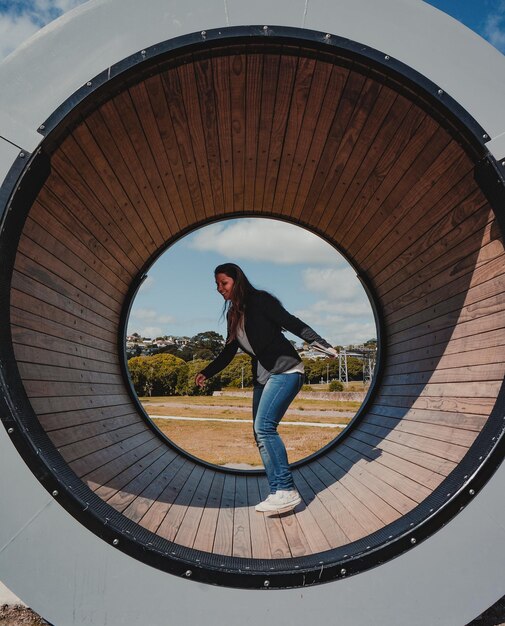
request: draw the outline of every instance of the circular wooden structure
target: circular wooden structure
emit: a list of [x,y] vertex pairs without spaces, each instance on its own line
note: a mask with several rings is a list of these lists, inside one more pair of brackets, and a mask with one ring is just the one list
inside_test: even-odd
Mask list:
[[[46,488],[82,524],[132,557],[171,573],[228,587],[277,588],[304,586],[360,573],[403,553],[429,537],[467,504],[500,463],[505,362],[505,257],[500,213],[502,173],[486,148],[487,132],[457,103],[423,76],[385,54],[324,32],[260,26],[203,31],[148,48],[90,80],[39,126],[43,140],[34,155],[19,155],[18,175],[7,180],[7,210],[1,234],[2,354],[6,428],[24,459]],[[191,230],[209,222],[239,216],[270,217],[301,225],[344,252],[373,297],[380,331],[381,356],[376,382],[353,425],[336,442],[294,468],[295,482],[305,502],[292,515],[268,517],[254,512],[254,504],[264,495],[267,483],[261,474],[228,471],[200,462],[161,439],[144,414],[129,383],[124,356],[123,336],[128,307],[146,269],[165,248]]]

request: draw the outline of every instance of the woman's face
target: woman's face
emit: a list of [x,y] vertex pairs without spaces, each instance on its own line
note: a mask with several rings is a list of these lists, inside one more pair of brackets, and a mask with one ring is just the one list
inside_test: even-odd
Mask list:
[[234,280],[230,277],[223,273],[218,273],[215,277],[216,285],[218,292],[222,295],[225,300],[230,300],[232,293],[234,284]]

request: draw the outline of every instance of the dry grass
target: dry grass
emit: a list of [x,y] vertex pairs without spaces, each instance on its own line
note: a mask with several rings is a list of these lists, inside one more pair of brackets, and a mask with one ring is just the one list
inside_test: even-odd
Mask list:
[[[255,466],[261,466],[261,460],[254,439],[252,431],[252,424],[242,423],[197,422],[199,423],[161,420],[154,419],[155,424],[162,430],[170,440],[191,454],[203,460],[219,465],[234,463],[244,463]],[[328,443],[339,433],[341,429],[290,426],[281,424],[279,431],[286,446],[290,462],[294,462],[315,452]]]

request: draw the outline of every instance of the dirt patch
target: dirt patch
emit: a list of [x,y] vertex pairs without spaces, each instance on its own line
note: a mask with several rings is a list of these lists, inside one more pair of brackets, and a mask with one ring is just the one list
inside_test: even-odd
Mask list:
[[0,626],[47,626],[48,623],[30,609],[21,605],[4,605],[0,607]]

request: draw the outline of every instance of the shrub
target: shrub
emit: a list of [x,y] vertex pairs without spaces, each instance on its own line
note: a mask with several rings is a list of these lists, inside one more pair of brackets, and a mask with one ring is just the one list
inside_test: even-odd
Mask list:
[[336,381],[331,381],[329,385],[329,391],[332,392],[340,392],[344,390],[344,386],[342,382],[338,381],[334,380]]
[[308,392],[312,392],[314,391],[312,387],[310,385],[304,384],[301,389],[301,391]]

